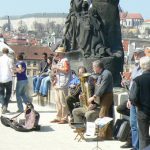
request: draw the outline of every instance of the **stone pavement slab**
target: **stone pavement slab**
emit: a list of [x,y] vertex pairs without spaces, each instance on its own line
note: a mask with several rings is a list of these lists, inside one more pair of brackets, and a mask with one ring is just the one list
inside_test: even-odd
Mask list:
[[[0,123],[0,150],[93,150],[96,146],[96,141],[87,142],[85,141],[78,142],[77,140],[74,140],[76,134],[73,131],[68,124],[62,124],[50,123],[50,121],[54,118],[56,113],[55,109],[53,109],[49,107],[43,107],[36,105],[35,106],[35,110],[37,110],[40,114],[40,121],[41,129],[40,131],[24,132],[18,132],[9,127],[5,126]],[[102,150],[121,150],[120,146],[124,144],[123,142],[115,141],[100,141],[102,142],[98,142],[98,144]],[[16,103],[10,103],[8,108],[11,112],[15,112],[17,109]],[[10,117],[16,115],[16,113],[11,113],[6,116]]]

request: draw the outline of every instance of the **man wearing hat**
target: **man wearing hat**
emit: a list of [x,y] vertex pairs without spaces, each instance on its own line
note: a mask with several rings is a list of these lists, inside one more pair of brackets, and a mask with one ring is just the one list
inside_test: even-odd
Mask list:
[[[131,128],[132,140],[132,144],[133,150],[139,150],[139,141],[138,130],[137,119],[137,115],[136,106],[131,103],[130,98],[127,103],[127,108],[130,109],[130,124]],[[138,76],[140,76],[142,73],[142,69],[141,69],[139,64],[140,60],[140,58],[144,56],[144,50],[140,48],[138,48],[133,52],[133,56],[132,59],[135,63],[135,65],[132,71],[131,78],[131,80],[129,90],[130,90],[134,79]]]
[[67,104],[65,99],[68,94],[68,85],[71,79],[71,75],[70,66],[69,62],[67,58],[65,58],[65,51],[64,47],[58,47],[55,52],[58,58],[59,59],[57,64],[52,66],[52,71],[53,69],[56,73],[56,82],[54,86],[55,90],[55,98],[57,110],[56,118],[55,119],[50,122],[52,123],[56,123],[63,124],[68,123],[68,111]]

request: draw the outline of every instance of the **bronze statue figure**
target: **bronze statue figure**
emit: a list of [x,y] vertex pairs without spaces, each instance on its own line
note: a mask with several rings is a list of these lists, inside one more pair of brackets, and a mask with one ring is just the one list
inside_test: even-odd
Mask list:
[[118,3],[119,5],[119,0],[71,0],[70,7],[70,11],[67,17],[64,36],[62,41],[62,45],[69,51],[67,52],[72,52],[77,50],[82,52],[84,58],[88,61],[88,59],[102,59],[106,65],[106,68],[110,70],[113,74],[113,77],[116,84],[116,86],[118,86],[121,79],[120,74],[121,73],[123,68],[124,56],[121,38],[120,19],[119,14]]

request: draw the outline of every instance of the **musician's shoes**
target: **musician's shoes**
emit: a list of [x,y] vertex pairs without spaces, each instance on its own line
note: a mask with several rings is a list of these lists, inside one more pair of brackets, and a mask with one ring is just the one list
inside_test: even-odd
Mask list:
[[69,124],[74,123],[74,118],[72,117],[70,117]]
[[55,120],[50,121],[50,123],[59,123],[61,121],[57,119],[53,119]]
[[66,120],[61,120],[61,121],[57,123],[59,124],[68,124],[68,121]]
[[35,97],[39,94],[37,93],[35,93],[31,96],[34,97]]

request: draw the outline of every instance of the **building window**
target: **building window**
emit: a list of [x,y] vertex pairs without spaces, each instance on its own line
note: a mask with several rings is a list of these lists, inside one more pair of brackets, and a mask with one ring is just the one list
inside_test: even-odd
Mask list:
[[37,75],[36,74],[36,70],[33,70],[33,76]]
[[27,70],[27,75],[30,75],[30,70]]
[[27,64],[27,66],[30,66],[30,61],[28,61]]
[[35,60],[33,63],[33,66],[36,66],[37,64]]

